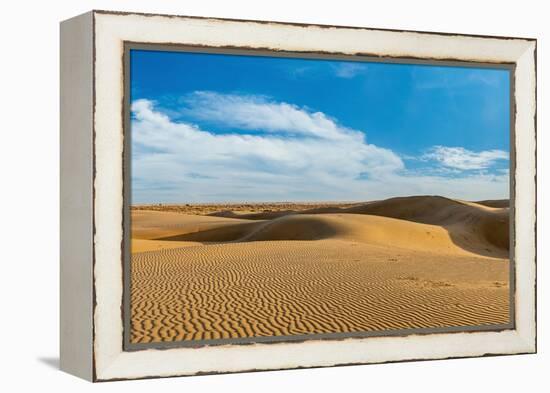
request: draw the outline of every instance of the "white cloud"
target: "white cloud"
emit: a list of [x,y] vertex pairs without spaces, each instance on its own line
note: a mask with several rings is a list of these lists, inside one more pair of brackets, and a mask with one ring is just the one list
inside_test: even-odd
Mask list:
[[269,101],[266,97],[223,94],[206,91],[198,91],[187,96],[186,101],[187,107],[181,112],[195,119],[221,123],[227,126],[251,130],[259,130],[276,133],[294,134],[327,139],[339,140],[352,138],[360,142],[364,137],[363,133],[345,128],[339,125],[332,119],[320,112],[311,112],[304,108],[300,108],[292,104]]
[[[201,195],[227,194],[228,198],[253,199],[261,194],[268,199],[273,199],[278,194],[290,199],[294,195],[307,193],[315,188],[317,194],[325,190],[338,190],[344,182],[352,182],[363,173],[375,179],[404,168],[402,160],[390,150],[366,143],[363,133],[341,127],[321,113],[311,113],[287,104],[266,103],[264,109],[260,104],[237,101],[241,107],[254,104],[258,111],[258,119],[243,120],[242,124],[262,126],[282,133],[242,134],[235,133],[219,134],[206,131],[187,123],[176,123],[155,109],[153,103],[147,100],[137,100],[132,105],[133,120],[132,125],[132,172],[139,190],[136,200],[142,200],[148,188],[158,187],[164,189],[168,186],[181,190],[180,200],[187,200],[195,192]],[[285,124],[295,132],[285,132],[285,125],[279,117],[291,115],[295,119]],[[228,124],[239,122],[235,113],[226,112]],[[215,97],[223,102],[228,97]],[[259,118],[266,113],[267,120]],[[203,108],[206,114],[211,108]],[[239,112],[246,117],[247,111]],[[268,190],[279,187],[277,191]]]
[[500,150],[488,150],[476,152],[459,147],[434,146],[426,153],[421,157],[425,160],[433,160],[441,164],[446,167],[461,170],[480,170],[490,168],[497,160],[508,160],[509,156],[507,152]]
[[160,202],[283,201],[294,200],[370,200],[398,196],[420,194],[436,194],[464,199],[487,199],[508,197],[508,176],[475,174],[459,178],[449,178],[434,172],[430,175],[423,175],[406,170],[401,158],[391,150],[367,143],[364,133],[344,127],[323,113],[310,111],[290,104],[273,102],[266,98],[227,96],[211,93],[201,93],[193,108],[199,113],[198,117],[208,116],[229,126],[238,127],[241,131],[221,134],[205,130],[186,122],[175,122],[157,109],[151,100],[138,100],[132,103],[132,187],[133,203]]

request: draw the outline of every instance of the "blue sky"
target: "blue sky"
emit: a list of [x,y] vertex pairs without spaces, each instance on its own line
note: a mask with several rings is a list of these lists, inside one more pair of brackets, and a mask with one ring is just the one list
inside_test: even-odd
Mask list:
[[510,117],[509,74],[507,70],[497,69],[319,60],[157,51],[131,50],[132,152],[132,203],[224,202],[239,201],[370,200],[402,195],[435,194],[462,199],[507,198]]

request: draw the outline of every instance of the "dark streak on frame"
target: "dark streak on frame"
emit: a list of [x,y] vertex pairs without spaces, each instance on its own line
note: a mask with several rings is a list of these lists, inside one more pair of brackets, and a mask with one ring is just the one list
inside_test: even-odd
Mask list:
[[253,345],[257,344],[270,345],[285,343],[303,343],[308,341],[319,340],[343,341],[351,339],[383,337],[400,337],[421,336],[442,333],[448,334],[482,332],[500,332],[514,329],[510,324],[503,324],[501,325],[458,326],[431,328],[415,328],[375,331],[324,333],[280,336],[266,336],[220,339],[199,340],[141,343],[129,343],[129,348],[124,349],[129,352],[153,348],[157,350],[167,350],[175,348],[188,348],[197,349],[210,346],[231,345]]
[[510,131],[509,142],[510,146],[509,159],[510,163],[509,168],[509,277],[510,321],[514,329],[516,324],[515,318],[516,310],[516,265],[515,261],[516,239],[516,227],[515,223],[516,219],[515,197],[516,193],[516,151],[515,146],[516,136],[515,121],[517,110],[517,106],[515,96],[515,81],[516,67],[515,63],[509,73],[510,117]]
[[131,100],[130,93],[130,49],[125,43],[122,56],[123,68],[122,114],[123,126],[123,154],[122,152],[123,164],[122,170],[123,178],[122,184],[123,192],[123,236],[121,241],[122,259],[122,275],[123,301],[121,305],[121,310],[123,325],[123,349],[130,348],[131,318],[131,271],[132,267],[131,260],[131,238],[127,232],[131,232],[131,217],[130,213],[131,199],[131,153],[130,132],[125,132],[130,129],[130,109],[128,104]]
[[96,281],[95,272],[96,259],[95,244],[96,231],[95,208],[95,195],[96,197],[95,181],[97,172],[96,167],[96,131],[95,124],[96,102],[96,18],[96,14],[93,10],[91,15],[92,21],[92,82],[92,112],[91,116],[92,122],[92,199],[91,219],[93,228],[92,233],[92,265],[91,269],[92,285],[92,380],[97,381],[97,372],[95,351],[95,319],[97,302],[95,285]]
[[379,55],[367,52],[357,52],[353,54],[342,52],[318,51],[290,51],[265,47],[239,46],[226,45],[214,46],[195,44],[186,44],[170,42],[158,43],[151,43],[128,41],[124,41],[125,45],[131,46],[131,49],[153,50],[160,51],[174,51],[198,53],[223,54],[249,56],[291,58],[321,60],[332,60],[381,63],[400,64],[434,65],[435,62],[439,66],[449,66],[473,68],[512,69],[516,66],[514,62],[480,62],[473,59],[469,60],[450,58]]
[[537,163],[538,151],[537,147],[538,143],[537,138],[537,98],[537,46],[536,44],[533,55],[534,57],[534,69],[535,89],[534,93],[535,95],[534,99],[535,103],[534,123],[535,161],[534,165],[535,167],[534,182],[535,190],[534,233],[534,246],[535,250],[534,257],[535,270],[534,281],[534,306],[535,310],[534,314],[535,334],[534,341],[535,339],[535,354],[538,350],[537,320],[537,295],[538,291],[537,272],[537,246],[538,242],[537,237],[537,224],[538,226],[537,217]]
[[126,352],[153,348],[158,349],[168,349],[177,347],[196,348],[208,346],[233,344],[240,345],[259,343],[266,344],[301,342],[312,340],[340,340],[352,338],[381,337],[396,337],[442,333],[456,333],[511,330],[515,328],[515,271],[514,267],[515,229],[512,218],[510,228],[511,250],[509,254],[509,300],[510,304],[509,323],[500,325],[458,326],[435,328],[417,328],[364,332],[332,333],[261,337],[249,337],[225,339],[196,340],[144,343],[131,343],[131,249],[130,245],[131,217],[130,211],[131,203],[130,180],[131,168],[130,107],[130,60],[131,50],[138,49],[147,50],[221,54],[253,56],[299,58],[366,62],[454,66],[476,68],[504,69],[509,71],[510,85],[510,217],[516,218],[511,212],[515,212],[515,114],[516,109],[514,81],[515,77],[515,63],[483,63],[453,59],[445,59],[405,57],[390,57],[368,54],[357,54],[353,55],[330,52],[285,51],[266,48],[258,48],[229,46],[215,47],[199,45],[190,45],[171,43],[142,43],[125,41],[123,53],[123,138],[124,142],[123,153],[123,198],[123,215],[124,219],[122,252],[123,258],[123,303],[122,307],[123,333],[123,348]]

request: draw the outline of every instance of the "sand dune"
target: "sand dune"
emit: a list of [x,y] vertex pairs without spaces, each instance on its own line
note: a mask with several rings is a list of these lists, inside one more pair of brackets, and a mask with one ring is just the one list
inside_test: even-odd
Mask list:
[[137,253],[151,251],[157,251],[165,249],[178,248],[192,246],[200,245],[202,243],[187,241],[165,241],[159,240],[137,239],[132,239],[131,244],[131,253]]
[[421,223],[441,226],[448,231],[454,243],[467,250],[485,255],[495,255],[496,248],[502,252],[497,252],[498,256],[505,257],[509,248],[509,211],[505,208],[493,208],[470,202],[459,201],[441,197],[432,196],[428,197],[418,197],[396,198],[370,203],[347,210],[351,212],[397,218]]
[[508,208],[436,197],[412,197],[343,206],[324,206],[296,211],[286,208],[279,211],[251,213],[228,212],[207,216],[157,211],[132,211],[132,342],[150,342],[368,331],[409,328],[506,324],[509,318]]
[[[202,232],[214,228],[221,228],[249,221],[236,219],[224,219],[224,218],[182,214],[178,213],[155,211],[132,211],[131,215],[132,237],[132,253],[163,249],[168,248],[174,248],[201,244],[192,240],[186,241],[174,241],[170,237]],[[172,241],[163,241],[164,237]]]
[[188,215],[177,213],[154,211],[132,211],[132,238],[143,239],[152,239],[179,234],[190,233],[202,231],[212,228],[216,228],[241,222],[247,222],[246,220],[224,219],[225,218],[193,215]]
[[[185,241],[210,243],[291,240],[313,240],[334,239],[347,240],[407,249],[422,250],[434,252],[460,254],[471,254],[472,252],[455,244],[449,231],[440,226],[419,223],[379,216],[352,214],[321,214],[309,215],[301,214],[286,216],[265,222],[248,222],[222,226],[204,231],[160,238],[164,241]],[[478,239],[476,243],[479,249],[473,250],[480,254],[490,254],[494,256],[504,255],[507,251],[494,244],[488,239]],[[467,229],[454,226],[453,230],[457,232],[468,233]]]
[[487,200],[479,201],[475,202],[475,203],[495,208],[508,208],[509,206],[509,200],[505,199],[506,200]]
[[[468,252],[495,257],[507,257],[509,245],[509,217],[507,208],[493,208],[470,202],[458,201],[440,197],[422,196],[418,197],[396,198],[363,204],[348,208],[328,208],[312,209],[298,212],[286,211],[239,215],[239,222],[223,221],[223,227],[214,225],[204,231],[192,233],[180,233],[162,237],[162,240],[172,240],[206,242],[244,241],[267,240],[317,240],[340,235],[345,233],[347,238],[357,238],[367,241],[386,232],[385,241],[388,246],[404,246],[402,239],[407,239],[408,244],[429,249],[456,249],[449,242]],[[401,220],[375,220],[373,216],[386,217]],[[258,225],[242,219],[268,221]],[[363,221],[356,215],[365,215]],[[412,225],[411,222],[428,226]],[[212,218],[217,216],[208,216],[200,219]]]

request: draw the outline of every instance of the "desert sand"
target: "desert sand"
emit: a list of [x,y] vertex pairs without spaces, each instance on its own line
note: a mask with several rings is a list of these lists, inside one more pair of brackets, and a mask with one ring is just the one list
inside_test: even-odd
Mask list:
[[140,343],[333,333],[365,332],[413,328],[453,327],[508,324],[510,316],[509,291],[509,213],[507,201],[467,202],[432,196],[418,196],[363,203],[198,205],[153,205],[132,207],[131,314],[131,342]]

